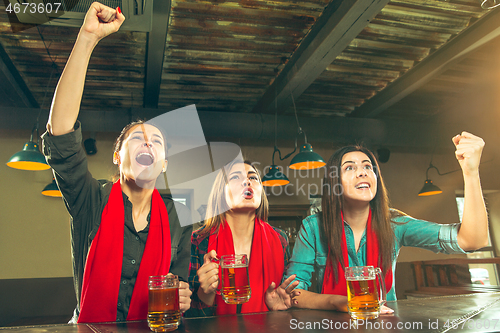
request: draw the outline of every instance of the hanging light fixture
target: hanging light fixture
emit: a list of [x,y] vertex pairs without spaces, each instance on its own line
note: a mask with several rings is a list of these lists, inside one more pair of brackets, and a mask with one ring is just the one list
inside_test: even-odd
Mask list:
[[297,170],[303,170],[314,169],[322,167],[326,164],[320,155],[314,152],[312,146],[306,142],[300,149],[298,154],[294,156],[290,163],[289,168]]
[[433,181],[429,179],[427,179],[423,187],[419,193],[418,196],[429,196],[439,194],[443,193],[442,192],[442,190],[431,182]]
[[[272,164],[269,169],[269,170],[264,176],[262,180],[262,184],[267,187],[276,186],[283,186],[289,184],[290,182],[286,175],[281,171],[274,161],[275,153],[278,152],[281,161],[281,153],[277,146],[277,100],[275,97],[275,142],[274,149],[272,157]],[[287,155],[284,159],[290,156],[291,155]]]
[[290,93],[293,104],[295,117],[297,122],[298,130],[295,140],[295,146],[293,151],[282,158],[281,153],[277,146],[277,96],[275,93],[275,144],[272,159],[272,163],[267,174],[263,178],[263,186],[282,186],[288,184],[289,181],[285,174],[278,168],[274,161],[275,153],[278,152],[280,161],[282,161],[286,159],[296,152],[297,148],[297,139],[302,133],[304,136],[304,143],[301,147],[298,154],[292,159],[289,168],[297,170],[305,170],[314,169],[322,167],[326,164],[320,155],[314,152],[311,145],[307,142],[307,138],[305,133],[300,126],[298,119],[296,108],[293,96],[290,90]]
[[281,186],[289,184],[290,182],[286,175],[280,170],[278,166],[274,164],[274,156],[277,151],[281,154],[277,146],[275,146],[272,158],[272,164],[269,169],[269,170],[263,178],[262,181],[263,186]]
[[[47,163],[43,155],[39,149],[39,119],[45,103],[49,86],[52,80],[54,72],[57,68],[57,65],[52,58],[43,38],[43,36],[37,26],[39,34],[47,52],[52,62],[52,70],[45,90],[45,94],[34,126],[31,132],[30,141],[25,144],[22,150],[12,155],[7,163],[7,166],[17,169],[26,170],[32,170],[36,171],[41,170],[47,170],[51,168]],[[36,132],[36,143],[34,140],[33,133]]]
[[41,193],[46,196],[53,197],[62,197],[62,194],[57,185],[54,178],[53,178],[52,182],[47,185],[42,191]]
[[[312,147],[307,141],[307,137],[305,133],[300,126],[297,114],[296,106],[294,100],[293,94],[290,92],[293,104],[295,117],[297,122],[298,130],[297,136],[304,134],[304,143],[301,147],[298,154],[291,160],[289,167],[295,170],[306,170],[319,168],[325,166],[326,164],[323,159],[320,155],[314,152]],[[295,145],[295,150],[297,147],[297,138],[296,136]]]
[[[24,146],[22,150],[12,155],[8,162],[6,163],[9,167],[17,169],[26,170],[32,170],[36,171],[41,170],[47,170],[51,168],[47,163],[42,153],[40,152],[39,147],[38,119],[35,125],[32,130],[30,140]],[[36,143],[34,140],[33,133],[36,132]]]
[[432,158],[429,166],[426,171],[426,179],[424,185],[418,194],[418,196],[430,196],[440,194],[443,192],[438,186],[434,185],[431,179],[429,179],[428,173],[430,169],[435,169],[440,176],[446,175],[460,170],[462,169],[458,169],[454,170],[444,173],[440,173],[438,169],[432,163]]

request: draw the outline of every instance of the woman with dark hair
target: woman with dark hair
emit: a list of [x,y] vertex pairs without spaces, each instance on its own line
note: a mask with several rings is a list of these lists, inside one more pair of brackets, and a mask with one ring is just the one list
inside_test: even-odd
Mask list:
[[[388,300],[395,300],[394,272],[398,253],[402,246],[412,246],[445,253],[463,253],[485,247],[488,242],[488,220],[480,183],[479,170],[480,159],[484,143],[482,139],[467,132],[463,132],[452,139],[456,147],[455,155],[463,171],[465,204],[462,224],[439,224],[415,219],[389,207],[389,199],[377,160],[372,152],[365,148],[357,146],[347,146],[336,151],[328,162],[323,183],[322,211],[305,219],[299,232],[294,248],[294,252],[287,271],[287,275],[295,274],[300,282],[298,288],[300,293],[293,301],[293,306],[306,308],[347,310],[345,267],[360,266],[369,266],[380,267],[384,276]],[[313,270],[316,278],[316,290],[309,291]],[[382,312],[393,312],[388,308],[384,307]]]
[[[80,124],[77,120],[88,65],[91,54],[99,40],[118,30],[125,19],[119,8],[112,9],[94,1],[87,13],[70,56],[56,88],[46,132],[43,136],[43,150],[49,164],[53,168],[55,177],[71,217],[71,237],[73,268],[77,305],[71,322],[103,322],[110,321],[143,320],[147,319],[148,299],[148,278],[152,275],[165,275],[172,273],[187,281],[190,237],[192,226],[181,227],[179,220],[189,213],[171,200],[162,198],[154,186],[157,178],[167,168],[167,142],[161,130],[155,126],[141,121],[127,125],[116,140],[112,161],[120,168],[117,182],[95,180],[88,170],[86,155],[81,144],[82,137]],[[190,308],[190,291],[187,282],[180,282],[180,307],[183,312]]]
[[[267,223],[268,211],[268,203],[258,171],[248,161],[231,163],[222,169],[217,176],[209,197],[204,225],[192,234],[191,259],[189,282],[193,292],[192,308],[186,313],[190,316],[203,316],[242,313],[264,312],[271,310],[284,310],[291,307],[291,299],[298,282],[292,282],[295,276],[291,276],[277,287],[275,286],[282,280],[289,256],[289,248],[287,236],[279,229],[271,226]],[[216,295],[216,290],[219,285],[219,265],[211,260],[228,254],[246,254],[249,260],[249,280],[251,291],[251,296],[248,302],[241,305],[241,310],[235,305],[225,304],[220,295]]]

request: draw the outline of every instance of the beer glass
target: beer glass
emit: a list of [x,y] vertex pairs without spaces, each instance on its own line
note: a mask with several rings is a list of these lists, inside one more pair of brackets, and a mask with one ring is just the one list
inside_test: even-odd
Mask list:
[[251,291],[249,283],[248,268],[248,259],[246,254],[233,254],[231,255],[223,255],[219,260],[219,271],[220,275],[218,293],[220,293],[224,301],[228,304],[241,304],[247,302],[251,296]]
[[[375,268],[372,266],[357,266],[353,267],[346,267],[345,271],[345,275],[347,283],[348,307],[349,313],[353,319],[375,319],[379,317],[381,307],[386,301],[385,283],[380,268]],[[379,279],[378,283],[379,287],[377,287],[376,279]]]
[[175,330],[180,323],[181,314],[179,304],[179,281],[177,275],[165,275],[161,276],[149,276],[149,290],[148,313],[148,325],[153,332],[165,332]]

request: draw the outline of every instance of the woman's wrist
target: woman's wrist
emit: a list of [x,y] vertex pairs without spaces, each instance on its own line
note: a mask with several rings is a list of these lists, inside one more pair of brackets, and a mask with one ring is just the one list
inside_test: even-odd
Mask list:
[[80,44],[88,51],[86,52],[92,53],[93,50],[96,46],[100,40],[95,34],[88,32],[87,32],[82,29],[80,29],[80,31],[78,35],[76,40],[75,45]]
[[471,179],[473,180],[479,177],[479,169],[474,169],[476,170],[463,170],[463,175],[464,179]]
[[198,298],[207,305],[210,306],[212,306],[214,302],[215,298],[215,291],[211,293],[205,293],[201,287],[199,287],[197,292]]
[[346,296],[336,295],[330,295],[329,302],[331,309],[334,310],[338,311],[347,312],[347,298]]

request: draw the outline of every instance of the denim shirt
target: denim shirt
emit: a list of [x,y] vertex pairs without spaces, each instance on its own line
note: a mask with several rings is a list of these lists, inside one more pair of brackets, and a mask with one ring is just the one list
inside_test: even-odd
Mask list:
[[[321,236],[321,214],[315,214],[304,219],[296,240],[292,256],[284,279],[295,273],[300,284],[296,288],[307,290],[311,285],[312,273],[315,272],[316,288],[313,292],[321,293],[325,268],[328,254],[328,245],[325,238]],[[392,264],[393,276],[395,278],[395,272],[397,257],[402,246],[409,246],[450,254],[461,254],[466,253],[459,246],[457,242],[457,234],[461,224],[441,224],[415,219],[409,216],[398,216],[393,219],[394,223],[392,225],[396,239],[394,255]],[[349,225],[344,222],[344,226],[349,260],[349,266],[366,266],[366,230],[361,238],[358,251],[356,252],[353,232]],[[396,300],[395,285],[395,279],[393,278],[392,288],[387,292],[387,300]]]

